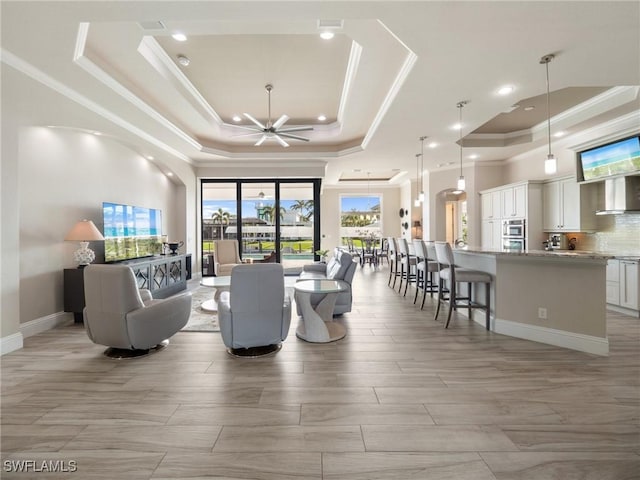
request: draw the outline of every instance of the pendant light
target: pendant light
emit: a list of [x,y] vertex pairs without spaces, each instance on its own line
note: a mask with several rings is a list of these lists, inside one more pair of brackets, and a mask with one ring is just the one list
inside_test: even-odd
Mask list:
[[457,108],[459,108],[459,130],[460,162],[460,175],[457,182],[457,192],[461,193],[465,191],[466,187],[465,179],[463,174],[462,159],[463,155],[462,132],[462,108],[469,102],[465,101],[462,101],[457,104]]
[[418,197],[421,204],[423,203],[425,198],[423,183],[424,167],[423,169],[424,161],[424,140],[428,138],[427,136],[422,136],[419,138],[421,142],[420,167],[420,192]]
[[551,125],[550,102],[549,72],[549,63],[556,57],[552,54],[544,55],[540,60],[540,64],[544,64],[546,68],[546,89],[547,111],[547,122],[548,144],[548,154],[544,164],[544,168],[545,174],[550,175],[555,174],[557,170],[557,162],[555,157],[551,152]]
[[[420,173],[419,167],[420,165],[420,160],[421,154],[416,154],[416,189],[420,189],[420,177],[419,179]],[[418,208],[421,204],[420,196],[419,193],[414,201],[414,206]]]

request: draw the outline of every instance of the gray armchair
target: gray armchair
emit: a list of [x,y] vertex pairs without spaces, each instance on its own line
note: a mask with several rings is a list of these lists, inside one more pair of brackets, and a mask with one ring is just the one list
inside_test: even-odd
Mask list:
[[[351,311],[352,307],[352,281],[358,264],[353,258],[351,254],[339,248],[334,248],[333,257],[326,263],[317,263],[304,265],[299,280],[322,279],[330,279],[338,281],[348,288],[343,292],[338,294],[333,314],[340,315]],[[311,298],[311,303],[314,307],[324,298],[324,294],[313,294]],[[298,306],[297,312],[299,316],[301,312]]]
[[259,356],[275,352],[281,348],[281,342],[285,340],[289,331],[291,316],[291,300],[285,293],[283,268],[281,264],[273,263],[237,265],[231,272],[230,291],[222,293],[218,302],[218,317],[222,339],[229,353],[236,356]]
[[191,313],[191,293],[185,293],[162,300],[153,299],[149,290],[139,289],[132,269],[125,265],[98,265],[88,265],[84,270],[85,306],[83,312],[85,329],[90,339],[95,343],[111,347],[104,352],[107,356],[118,358],[134,357],[148,354],[152,350],[157,350],[168,344],[168,338],[180,330],[187,322]]

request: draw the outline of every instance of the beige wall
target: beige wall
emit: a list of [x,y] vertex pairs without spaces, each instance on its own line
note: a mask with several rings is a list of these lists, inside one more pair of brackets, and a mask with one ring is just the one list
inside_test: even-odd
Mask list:
[[[184,239],[184,200],[178,197],[185,195],[155,165],[121,144],[109,138],[71,130],[40,127],[32,127],[21,130],[19,145],[19,171],[18,175],[20,214],[19,224],[20,260],[20,323],[50,315],[63,310],[63,269],[76,267],[71,256],[78,247],[77,242],[65,242],[64,237],[77,221],[84,219],[91,220],[102,230],[102,202],[107,201],[161,209],[163,216],[163,231],[173,239]],[[96,251],[97,262],[105,257],[102,242],[94,242],[90,247]]]

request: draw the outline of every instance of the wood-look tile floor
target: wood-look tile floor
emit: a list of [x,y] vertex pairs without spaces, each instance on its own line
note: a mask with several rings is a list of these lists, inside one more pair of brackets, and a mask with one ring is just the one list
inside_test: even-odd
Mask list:
[[[1,442],[2,478],[163,479],[279,479],[578,480],[627,480],[640,478],[640,319],[608,312],[610,356],[600,357],[498,335],[460,316],[445,331],[442,321],[433,321],[433,302],[420,311],[412,302],[412,291],[405,298],[387,286],[388,266],[378,269],[359,267],[354,282],[354,309],[339,320],[348,327],[348,336],[332,344],[310,344],[295,338],[296,316],[283,349],[274,356],[258,359],[236,359],[227,355],[218,333],[180,332],[172,338],[169,348],[147,358],[119,362],[102,357],[103,347],[91,344],[81,326],[72,325],[27,338],[24,349],[2,357]],[[11,473],[7,467],[19,460],[33,460],[39,467],[58,461],[76,461],[76,473]]]

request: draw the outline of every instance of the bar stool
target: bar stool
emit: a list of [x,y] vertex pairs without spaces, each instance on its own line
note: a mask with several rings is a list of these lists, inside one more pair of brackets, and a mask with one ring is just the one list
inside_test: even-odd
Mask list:
[[404,238],[397,238],[398,251],[400,252],[400,263],[401,267],[400,274],[400,284],[398,292],[402,291],[402,286],[403,280],[406,280],[403,296],[406,296],[408,285],[415,282],[416,276],[413,272],[417,263],[415,255],[411,255],[409,250],[408,241]]
[[[486,315],[485,322],[487,330],[490,330],[490,289],[492,281],[491,277],[488,273],[475,270],[458,267],[454,264],[453,252],[450,245],[446,242],[435,242],[436,255],[439,266],[438,299],[434,320],[438,317],[441,303],[448,301],[449,305],[449,309],[445,328],[448,328],[450,322],[452,311],[461,308],[467,308],[469,318],[472,318],[471,313],[472,309],[477,308],[484,309]],[[485,301],[484,305],[473,301],[473,284],[481,283],[485,284]],[[468,297],[458,296],[458,284],[467,282],[468,288]],[[446,290],[444,287],[444,281],[449,281],[449,296],[445,297]]]
[[434,241],[423,241],[424,248],[426,252],[426,256],[425,287],[424,286],[421,307],[423,310],[427,291],[432,298],[434,293],[438,293],[438,285],[434,280],[434,275],[439,273],[440,268],[436,258],[435,243]]
[[388,237],[388,255],[390,266],[390,270],[388,282],[388,285],[391,286],[391,280],[393,277],[393,283],[392,288],[396,289],[395,286],[397,279],[400,275],[399,265],[400,255],[395,237]]

